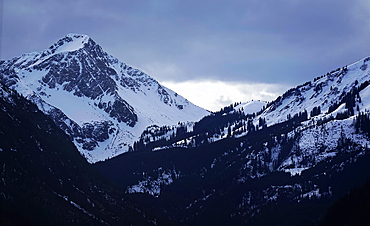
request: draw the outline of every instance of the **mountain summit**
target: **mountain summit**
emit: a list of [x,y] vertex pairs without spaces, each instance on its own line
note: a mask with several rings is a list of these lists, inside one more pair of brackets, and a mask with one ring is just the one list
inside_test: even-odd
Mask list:
[[179,122],[196,121],[207,115],[208,111],[194,105],[184,98],[171,90],[163,86],[144,72],[129,66],[107,53],[87,35],[69,34],[41,52],[31,53],[0,62],[0,81],[19,92],[23,96],[37,104],[42,111],[53,118],[54,122],[70,136],[79,150],[87,159],[91,163],[107,159],[128,151],[131,146],[145,128],[151,125],[174,125]]

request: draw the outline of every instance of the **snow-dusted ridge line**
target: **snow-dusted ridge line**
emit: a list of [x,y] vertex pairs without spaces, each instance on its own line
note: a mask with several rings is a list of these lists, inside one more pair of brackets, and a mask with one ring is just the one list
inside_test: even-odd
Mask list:
[[[328,112],[330,106],[334,103],[340,100],[341,95],[350,91],[353,87],[370,80],[370,68],[368,65],[370,57],[366,57],[361,60],[344,67],[333,71],[304,84],[290,90],[285,93],[270,104],[260,116],[265,118],[268,126],[281,122],[286,121],[288,114],[292,116],[300,112],[306,111],[309,113],[316,107],[320,106],[322,114],[324,114]],[[360,104],[360,109],[370,109],[370,102]]]
[[[83,48],[90,40],[92,41],[89,36],[71,33],[59,40],[47,49],[41,52],[35,52],[22,54],[15,63],[17,66],[31,68],[37,65],[53,56],[63,52],[73,52]],[[16,59],[16,57],[12,59]]]
[[[357,115],[361,112],[365,112],[370,109],[370,68],[368,65],[370,58],[368,57],[350,65],[333,71],[288,91],[274,101],[267,104],[262,102],[259,106],[251,111],[245,110],[251,105],[257,102],[252,102],[236,105],[233,110],[228,113],[224,113],[224,115],[244,111],[245,115],[260,110],[258,114],[252,119],[254,126],[262,129],[259,124],[260,118],[264,119],[268,127],[285,122],[302,112],[306,112],[308,118],[302,121],[299,126],[288,134],[288,137],[292,138],[294,134],[302,133],[298,144],[303,154],[299,156],[304,159],[306,155],[314,158],[306,165],[302,164],[299,159],[295,158],[292,149],[292,158],[288,159],[279,166],[280,170],[296,175],[322,161],[329,157],[333,157],[338,153],[331,151],[336,149],[338,140],[341,135],[345,134],[346,138],[355,143],[359,143],[365,150],[370,145],[364,136],[354,133],[353,121],[355,120],[355,116],[342,120],[339,116],[348,114]],[[206,136],[204,143],[212,143],[230,137],[240,138],[250,133],[247,131],[235,133],[241,129],[234,130],[237,124],[246,124],[248,121],[243,119],[233,124],[228,124],[231,129],[231,134],[229,134],[228,128],[224,127],[222,131],[212,136]],[[198,134],[192,134],[185,138],[163,146],[155,146],[152,151],[159,151],[165,149],[176,147],[188,148],[203,144],[201,142],[197,144],[193,141],[197,138]],[[323,128],[329,132],[320,135],[318,130]],[[352,103],[354,107],[349,107],[353,113],[349,112],[348,103]],[[354,100],[349,102],[345,100],[346,96]],[[320,108],[320,112],[314,113],[314,108]],[[326,152],[318,151],[318,147],[324,148]],[[346,128],[344,132],[337,128]],[[276,155],[280,151],[276,147]],[[320,139],[320,142],[313,140],[314,139]],[[336,108],[332,107],[337,104]]]

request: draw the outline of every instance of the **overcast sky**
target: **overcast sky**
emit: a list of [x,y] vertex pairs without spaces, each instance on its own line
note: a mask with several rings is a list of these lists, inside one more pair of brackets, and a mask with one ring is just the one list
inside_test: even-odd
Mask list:
[[160,82],[202,107],[212,110],[216,110],[235,101],[247,101],[253,99],[272,100],[289,88],[311,80],[334,69],[350,64],[370,55],[370,1],[360,0],[234,0],[223,1],[217,0],[202,1],[184,0],[180,1],[164,0],[43,0],[4,0],[1,58],[8,59],[26,52],[41,51],[69,33],[87,34],[103,47],[105,51],[126,63],[145,72]]

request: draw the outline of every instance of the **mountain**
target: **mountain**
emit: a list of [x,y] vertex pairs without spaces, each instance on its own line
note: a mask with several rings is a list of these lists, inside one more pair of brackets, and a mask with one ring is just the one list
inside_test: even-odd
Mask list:
[[208,111],[194,105],[173,91],[161,85],[148,75],[121,62],[116,58],[106,53],[102,48],[86,35],[69,34],[42,52],[30,53],[5,61],[0,61],[0,81],[36,104],[44,113],[51,116],[56,124],[71,138],[78,149],[90,163],[104,160],[128,151],[133,144],[137,140],[144,129],[151,125],[175,125],[180,122],[196,121],[207,115]]
[[39,110],[37,106],[17,93],[0,83],[0,167],[0,225],[151,225],[162,224],[173,225],[170,221],[153,212],[150,208],[144,208],[137,205],[118,188],[94,169],[78,151],[68,136],[59,128],[55,124],[52,119]]
[[95,164],[96,168],[126,189],[126,193],[134,194],[142,204],[152,206],[158,211],[171,218],[189,225],[202,225],[206,224],[219,225],[317,225],[331,203],[354,188],[363,185],[370,177],[370,136],[370,115],[368,110],[370,105],[370,58],[364,58],[356,63],[336,69],[312,80],[289,90],[272,102],[261,104],[261,110],[245,111],[248,105],[242,104],[233,104],[206,116],[192,125],[179,124],[175,126],[149,127],[141,134],[140,138],[135,144],[134,152],[126,153],[104,162]]

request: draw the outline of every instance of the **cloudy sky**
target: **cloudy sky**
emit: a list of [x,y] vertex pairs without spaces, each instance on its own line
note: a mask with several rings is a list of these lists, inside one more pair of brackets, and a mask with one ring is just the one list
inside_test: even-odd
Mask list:
[[26,52],[40,51],[47,48],[56,41],[69,33],[87,34],[99,44],[110,54],[124,62],[143,71],[196,104],[211,110],[216,110],[233,102],[246,101],[254,99],[271,100],[280,95],[287,89],[313,79],[332,70],[352,63],[370,55],[370,2],[362,0],[232,0],[225,1],[215,0],[202,1],[198,0],[175,1],[171,0],[5,0],[3,0],[3,18],[1,58],[8,59]]

